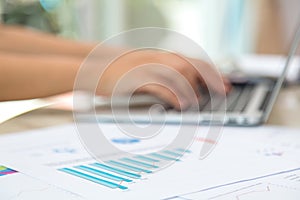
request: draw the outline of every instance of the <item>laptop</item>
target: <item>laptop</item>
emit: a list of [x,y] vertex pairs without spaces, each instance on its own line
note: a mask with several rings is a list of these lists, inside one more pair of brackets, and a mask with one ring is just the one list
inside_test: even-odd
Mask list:
[[[132,122],[141,124],[158,123],[178,124],[183,123],[185,124],[208,125],[247,126],[254,126],[262,124],[267,120],[284,81],[292,59],[298,48],[300,39],[300,24],[297,29],[285,63],[284,69],[279,77],[275,79],[269,78],[258,78],[254,77],[244,78],[232,78],[232,90],[226,95],[211,94],[200,88],[201,98],[197,107],[193,106],[184,111],[179,112],[153,96],[147,95],[135,95],[130,98],[129,105],[125,103],[128,98],[119,98],[114,100],[113,107],[110,100],[106,100],[102,98],[96,98],[96,117],[97,121],[105,122],[124,123]],[[82,114],[80,117],[82,121],[91,120],[89,114]]]

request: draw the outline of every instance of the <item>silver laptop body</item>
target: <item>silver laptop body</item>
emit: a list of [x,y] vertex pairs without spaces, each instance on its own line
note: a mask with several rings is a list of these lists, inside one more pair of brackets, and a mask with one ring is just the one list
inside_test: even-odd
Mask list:
[[[218,125],[241,126],[253,126],[261,124],[267,120],[284,81],[292,59],[299,45],[300,35],[300,26],[298,26],[288,55],[286,60],[284,69],[280,77],[276,79],[266,78],[258,78],[236,79],[232,80],[233,89],[226,97],[215,94],[206,94],[206,91],[201,91],[203,97],[199,103],[199,108],[192,107],[183,112],[179,112],[165,104],[158,99],[148,95],[136,95],[132,97],[128,109],[128,104],[124,104],[124,100],[121,96],[114,104],[114,112],[112,112],[110,101],[99,98],[94,99],[97,105],[96,113],[98,121],[105,122],[112,122],[125,123],[132,122],[145,124],[154,123],[162,123],[177,124],[181,123],[190,124],[202,124],[207,125],[211,124]],[[91,121],[90,114],[82,114],[80,118],[84,121]],[[214,103],[210,103],[213,97]],[[160,106],[152,106],[154,105],[162,105]]]

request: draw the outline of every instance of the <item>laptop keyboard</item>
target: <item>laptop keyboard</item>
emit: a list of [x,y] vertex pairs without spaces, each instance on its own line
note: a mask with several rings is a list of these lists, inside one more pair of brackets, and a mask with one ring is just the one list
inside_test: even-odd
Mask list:
[[212,94],[210,98],[209,94],[207,92],[205,93],[202,92],[201,98],[199,102],[199,108],[193,106],[188,109],[187,112],[198,112],[196,111],[208,112],[222,110],[226,109],[226,111],[237,112],[242,112],[246,108],[249,101],[254,90],[255,86],[253,83],[245,83],[241,84],[233,84],[233,87],[231,91],[225,96],[224,96],[217,94]]

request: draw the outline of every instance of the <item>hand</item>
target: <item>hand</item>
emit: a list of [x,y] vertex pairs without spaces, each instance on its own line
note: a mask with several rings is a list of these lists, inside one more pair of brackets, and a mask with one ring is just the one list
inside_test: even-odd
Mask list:
[[184,57],[178,54],[154,50],[145,50],[141,51],[133,51],[121,56],[112,63],[106,70],[101,78],[96,92],[101,95],[112,95],[113,91],[119,94],[129,94],[133,92],[138,93],[147,93],[152,94],[167,102],[178,110],[185,109],[193,104],[197,103],[199,98],[201,98],[198,87],[201,85],[212,89],[220,94],[224,94],[230,90],[230,84],[228,80],[220,75],[214,68],[205,62],[200,60]]

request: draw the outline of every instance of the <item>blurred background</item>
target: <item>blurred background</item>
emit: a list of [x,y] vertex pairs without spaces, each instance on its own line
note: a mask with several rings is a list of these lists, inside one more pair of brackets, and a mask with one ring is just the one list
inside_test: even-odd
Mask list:
[[150,26],[168,28],[179,32],[189,37],[202,46],[213,60],[217,63],[223,63],[244,54],[284,54],[288,51],[292,37],[300,17],[300,0],[186,0],[0,0],[1,22],[8,24],[20,24],[73,39],[88,41],[100,41],[126,30],[134,28]]

